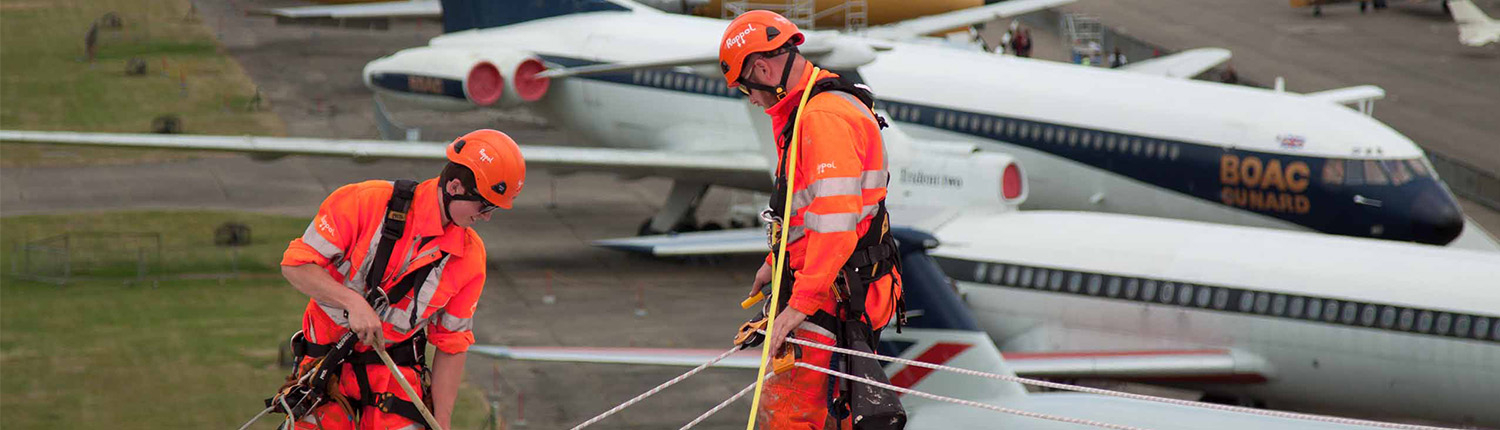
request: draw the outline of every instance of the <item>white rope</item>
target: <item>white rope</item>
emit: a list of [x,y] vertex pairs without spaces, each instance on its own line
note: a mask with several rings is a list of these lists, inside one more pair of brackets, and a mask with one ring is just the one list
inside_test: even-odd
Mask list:
[[[725,400],[682,427],[678,430],[688,430],[710,417],[750,392],[756,385],[756,383],[751,383],[734,395]],[[767,377],[771,376],[768,373]]]
[[1063,390],[1186,406],[1290,419],[1304,420],[1349,425],[1354,425],[1406,430],[1456,430],[1451,428],[1383,422],[1290,412],[1257,409],[1159,397],[1058,383],[1014,376],[1003,375],[880,355],[815,343],[787,336],[787,342],[820,349],[879,360],[926,368],[1023,384]]
[[695,368],[684,373],[610,409],[572,428],[572,430],[579,430],[596,423],[649,397],[696,374],[740,350],[741,346],[736,346]]
[[252,418],[240,427],[238,430],[245,430],[265,415],[273,410],[275,406],[271,406],[266,408],[257,414]]
[[820,367],[803,362],[797,362],[796,366],[847,379],[890,390],[935,400],[947,402],[1026,417],[1119,430],[1147,430],[1142,428],[1046,414],[1002,407],[990,404],[948,397],[919,391],[900,387]]

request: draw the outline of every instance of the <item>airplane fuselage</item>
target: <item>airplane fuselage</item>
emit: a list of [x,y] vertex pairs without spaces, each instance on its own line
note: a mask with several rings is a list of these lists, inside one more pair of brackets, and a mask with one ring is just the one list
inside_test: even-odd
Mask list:
[[[1443,244],[1458,236],[1464,225],[1461,211],[1416,144],[1378,121],[1338,105],[1266,90],[1143,75],[897,42],[870,64],[841,73],[874,87],[879,108],[915,138],[971,142],[1016,156],[1029,170],[1034,192],[1023,208],[1101,211],[1266,227],[1304,229],[1343,235]],[[609,146],[705,152],[770,151],[769,121],[719,80],[686,68],[600,74],[557,80],[547,96],[532,106],[573,130]],[[534,53],[548,63],[566,67],[646,60],[704,50],[703,40],[717,40],[724,21],[662,14],[596,13],[561,17],[493,29],[455,33],[434,39],[430,49],[515,49]],[[371,85],[383,94],[427,100],[431,95]]]

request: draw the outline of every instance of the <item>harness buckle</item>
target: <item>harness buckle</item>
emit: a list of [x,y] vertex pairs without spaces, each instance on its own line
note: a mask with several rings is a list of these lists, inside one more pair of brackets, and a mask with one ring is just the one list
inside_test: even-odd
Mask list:
[[767,208],[761,212],[759,216],[766,226],[766,231],[768,248],[774,251],[779,246],[783,224],[783,219],[775,215],[773,210]]

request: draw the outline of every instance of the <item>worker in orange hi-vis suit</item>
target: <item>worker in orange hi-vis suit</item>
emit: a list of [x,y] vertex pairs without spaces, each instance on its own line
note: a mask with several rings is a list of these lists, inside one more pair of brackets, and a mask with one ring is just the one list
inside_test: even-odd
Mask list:
[[[788,229],[786,275],[773,331],[766,338],[773,354],[787,353],[784,340],[788,334],[807,341],[873,351],[880,331],[902,312],[899,261],[884,204],[889,176],[880,130],[886,125],[872,110],[873,98],[868,89],[813,66],[796,49],[804,38],[797,27],[780,15],[767,11],[750,11],[732,20],[720,42],[720,65],[728,86],[739,90],[772,117],[779,157],[776,187],[767,214],[772,252],[756,275],[750,295],[757,295],[772,278],[781,227]],[[797,368],[768,379],[757,421],[772,429],[822,429],[828,421],[842,421],[853,408],[855,428],[901,428],[906,420],[894,393],[842,382],[832,385],[824,373]],[[828,350],[800,348],[800,361],[822,367],[834,366],[848,373],[874,365],[864,376],[885,378],[878,365],[844,357],[835,361]],[[798,130],[796,166],[786,166],[794,128]],[[895,406],[894,410],[859,409],[873,402]],[[812,93],[803,107],[798,105],[810,81]],[[789,190],[787,175],[794,168],[795,178]],[[788,192],[792,195],[791,207],[783,207]]]
[[[305,375],[322,357],[342,356],[341,363],[328,363],[334,376],[317,389],[322,400],[292,414],[298,429],[411,429],[428,427],[415,402],[425,402],[441,427],[447,429],[469,346],[474,343],[473,316],[485,282],[486,249],[471,225],[489,219],[494,208],[508,209],[524,185],[525,167],[519,148],[506,134],[493,130],[477,130],[457,139],[447,147],[448,164],[439,176],[420,183],[409,181],[371,181],[343,186],[327,197],[303,236],[290,242],[281,263],[283,274],[294,287],[311,297],[302,319],[302,331],[293,337],[293,349],[302,358],[296,376]],[[400,368],[400,375],[393,375],[371,348],[381,342],[389,342],[386,351]],[[411,387],[423,387],[419,399],[410,398],[394,379],[403,377]],[[425,359],[428,342],[437,348],[429,370]],[[360,343],[356,344],[345,334],[356,334]],[[330,354],[343,346],[348,351]]]

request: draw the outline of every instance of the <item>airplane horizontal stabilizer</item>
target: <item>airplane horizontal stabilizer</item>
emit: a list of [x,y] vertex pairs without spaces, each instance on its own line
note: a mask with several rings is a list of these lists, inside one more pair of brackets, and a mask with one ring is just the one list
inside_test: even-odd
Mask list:
[[1383,99],[1386,93],[1384,89],[1380,87],[1372,85],[1361,85],[1349,87],[1327,90],[1303,94],[1307,97],[1331,103],[1348,105],[1362,102]]
[[684,233],[601,240],[593,242],[595,246],[631,252],[643,253],[658,256],[683,256],[745,254],[766,254],[768,249],[764,230],[759,228],[747,228],[731,230]]
[[894,40],[908,39],[959,28],[996,19],[1013,17],[1072,3],[1076,0],[1010,0],[989,5],[915,18],[869,29],[867,35],[873,37]]
[[1229,60],[1232,56],[1231,51],[1221,48],[1197,48],[1173,54],[1132,63],[1122,66],[1120,70],[1138,73],[1155,75],[1185,79],[1190,79],[1211,69]]
[[390,18],[440,18],[442,14],[442,6],[439,0],[415,0],[374,3],[316,6],[271,8],[255,10],[251,13],[276,17],[279,22],[290,22],[294,23],[318,20],[348,20]]

